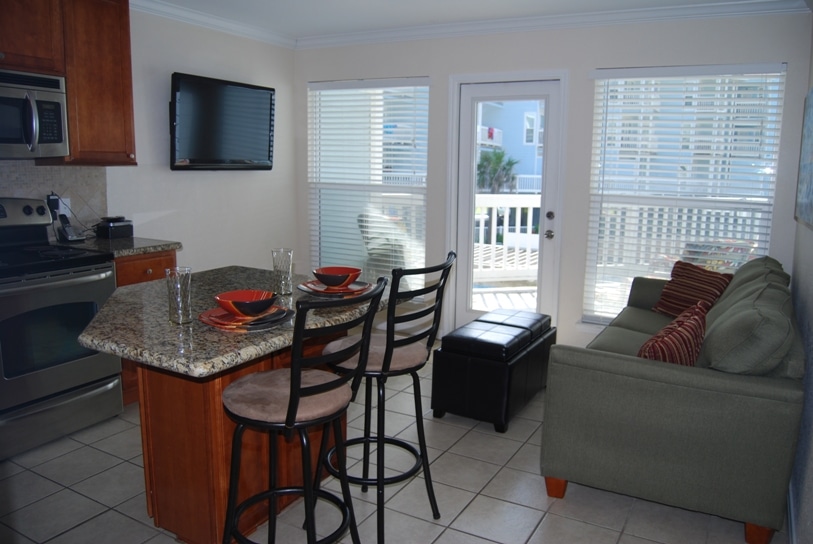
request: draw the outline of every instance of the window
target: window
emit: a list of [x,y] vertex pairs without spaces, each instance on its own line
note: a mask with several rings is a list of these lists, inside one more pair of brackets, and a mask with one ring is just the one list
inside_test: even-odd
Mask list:
[[532,145],[536,144],[536,114],[534,113],[526,112],[524,115],[524,143],[527,145]]
[[596,72],[587,266],[584,295],[584,321],[605,323],[625,305],[633,276],[669,277],[673,263],[681,258],[713,270],[732,270],[751,257],[768,254],[784,92],[785,68],[782,64],[750,67],[711,67],[659,69],[601,70]]
[[311,261],[313,266],[343,265],[358,266],[364,269],[361,278],[373,282],[379,275],[390,275],[392,269],[399,266],[420,267],[424,266],[428,114],[428,80],[408,80],[310,84],[308,95],[308,166]]

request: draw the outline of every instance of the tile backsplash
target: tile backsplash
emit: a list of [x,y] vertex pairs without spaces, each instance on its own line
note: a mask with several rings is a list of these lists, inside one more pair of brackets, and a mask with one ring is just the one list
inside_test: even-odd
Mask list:
[[5,197],[46,198],[52,191],[61,197],[70,199],[72,214],[70,218],[72,223],[79,228],[90,228],[99,221],[99,217],[107,215],[106,181],[106,167],[66,166],[36,166],[34,161],[22,160],[0,160],[0,196]]

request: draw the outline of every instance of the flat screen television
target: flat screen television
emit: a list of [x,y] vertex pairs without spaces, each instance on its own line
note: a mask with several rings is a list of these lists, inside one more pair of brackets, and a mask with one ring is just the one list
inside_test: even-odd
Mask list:
[[171,149],[170,166],[172,170],[271,170],[273,163],[275,89],[253,85],[175,72],[171,77],[170,123]]

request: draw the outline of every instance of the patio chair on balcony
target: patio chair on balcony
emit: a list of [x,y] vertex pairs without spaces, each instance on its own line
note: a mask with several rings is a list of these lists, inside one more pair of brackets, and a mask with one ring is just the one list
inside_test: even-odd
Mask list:
[[367,257],[363,274],[365,278],[376,278],[382,276],[389,276],[393,269],[406,267],[405,256],[406,240],[404,235],[390,217],[374,213],[366,212],[358,215],[357,221],[367,253]]

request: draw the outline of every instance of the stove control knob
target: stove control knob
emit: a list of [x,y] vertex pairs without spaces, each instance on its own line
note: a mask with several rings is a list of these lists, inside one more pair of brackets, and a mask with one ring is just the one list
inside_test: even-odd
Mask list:
[[33,208],[29,205],[25,205],[22,210],[23,212],[26,216],[30,216],[33,212]]
[[37,206],[36,211],[36,212],[39,216],[43,216],[46,215],[47,211],[45,206],[39,205],[41,206]]

